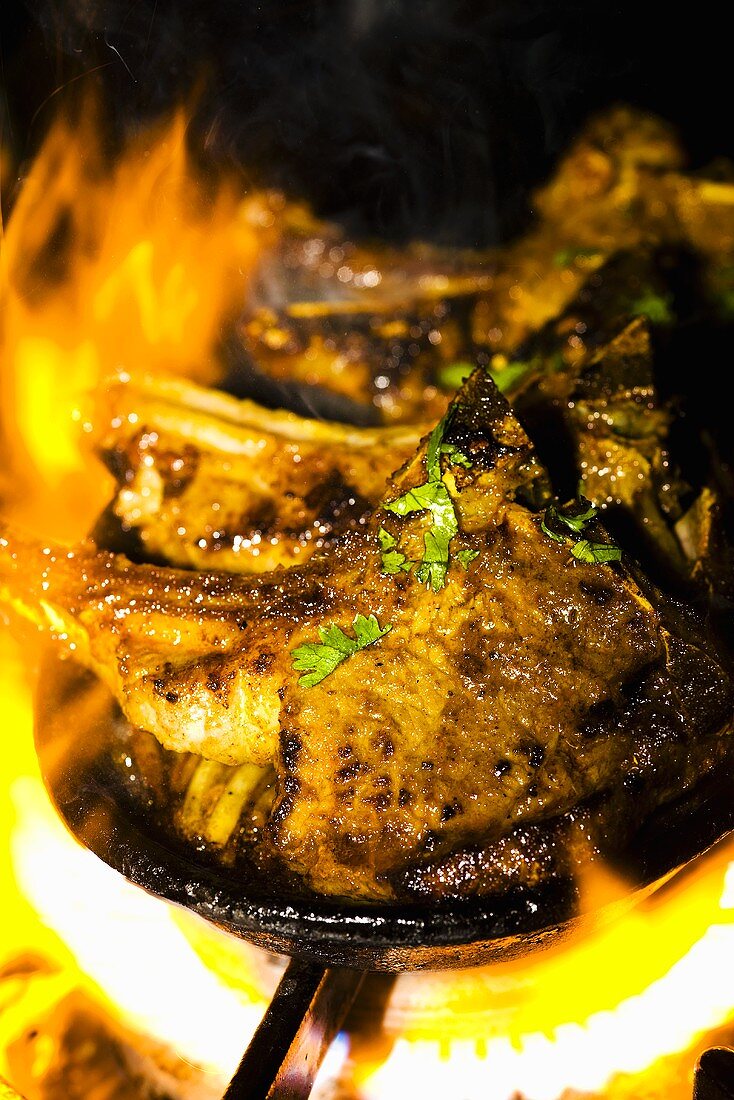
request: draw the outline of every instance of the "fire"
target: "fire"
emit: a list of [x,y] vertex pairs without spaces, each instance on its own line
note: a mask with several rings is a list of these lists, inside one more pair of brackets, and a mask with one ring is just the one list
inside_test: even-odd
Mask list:
[[[0,491],[18,522],[59,538],[83,535],[107,499],[109,486],[85,449],[89,392],[108,374],[137,364],[211,381],[217,375],[216,346],[222,329],[243,305],[251,272],[277,233],[274,201],[244,194],[230,181],[204,179],[187,154],[185,114],[138,138],[111,164],[98,141],[99,121],[93,113],[56,125],[28,175],[0,240],[1,442],[6,468]],[[363,1100],[390,1100],[412,1090],[427,1099],[456,1095],[501,1100],[520,1095],[536,1100],[600,1092],[619,1074],[638,1074],[734,1019],[734,865],[731,850],[723,849],[633,911],[545,955],[457,974],[400,976],[384,1017],[388,1056],[341,1041],[333,1047],[331,1073],[342,1077],[343,1092]],[[53,961],[48,978],[5,999],[7,985],[0,983],[0,1076],[12,1077],[12,1045],[75,989],[84,989],[100,1010],[141,1035],[156,1038],[194,1068],[202,1097],[220,1095],[273,991],[281,965],[140,892],[79,847],[62,826],[45,792],[32,745],[32,656],[3,635],[0,639],[0,696],[5,737],[0,811],[3,924],[0,965],[31,954]],[[29,1091],[42,1077],[43,1065],[32,1065],[22,1085]],[[0,182],[9,173],[0,157]]]
[[[1,684],[4,720],[13,733],[0,817],[4,841],[9,839],[9,858],[0,867],[4,913],[1,966],[32,951],[52,960],[59,972],[39,993],[9,1012],[0,1001],[0,1056],[34,1018],[77,988],[85,988],[105,1011],[124,1020],[143,1035],[156,1037],[193,1063],[221,1089],[236,1068],[244,1046],[258,1024],[277,979],[277,966],[257,982],[248,953],[214,930],[207,935],[209,956],[221,957],[215,969],[203,961],[175,910],[132,886],[81,847],[68,835],[46,793],[33,749],[33,711],[26,656],[3,638]],[[233,953],[239,961],[239,985],[226,981]],[[8,1075],[12,1067],[0,1063],[0,1074]]]
[[[553,1100],[571,1090],[584,1095],[601,1093],[616,1075],[644,1073],[661,1058],[689,1048],[702,1036],[734,1019],[734,862],[734,847],[728,845],[699,867],[632,912],[548,954],[457,975],[431,977],[428,1014],[415,1004],[388,1059],[376,1067],[365,1066],[360,1100],[389,1100],[402,1094],[398,1083],[409,1078],[425,1097],[446,1095],[452,1080],[460,1080],[467,1096],[504,1100],[517,1094],[536,1100]],[[451,1044],[448,1059],[436,1041],[438,1036]]]
[[241,311],[249,273],[276,230],[274,213],[264,196],[244,196],[232,181],[206,178],[193,167],[186,143],[186,117],[182,110],[168,123],[139,136],[111,165],[101,143],[99,111],[87,110],[78,121],[61,120],[53,127],[22,185],[2,243],[0,270],[3,369],[0,435],[5,440],[15,499],[33,498],[21,513],[29,526],[40,518],[45,532],[71,538],[81,535],[105,502],[108,487],[97,468],[90,477],[90,462],[82,441],[88,425],[88,395],[103,376],[141,364],[207,381],[216,376],[215,345],[228,318]]

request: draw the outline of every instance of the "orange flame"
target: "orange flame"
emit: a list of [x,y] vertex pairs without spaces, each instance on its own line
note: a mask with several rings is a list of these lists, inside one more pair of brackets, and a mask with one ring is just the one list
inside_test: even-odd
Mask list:
[[[734,847],[730,843],[623,917],[609,922],[547,953],[454,975],[432,975],[422,988],[415,977],[405,976],[393,1015],[388,1007],[384,1027],[398,1037],[387,1060],[370,1066],[368,1055],[360,1069],[361,1100],[390,1100],[401,1095],[400,1083],[409,1078],[422,1097],[441,1097],[451,1092],[451,1080],[460,1080],[466,1096],[500,1100],[519,1095],[537,1100],[554,1100],[572,1089],[575,1095],[598,1095],[617,1074],[642,1074],[663,1057],[688,1049],[704,1034],[734,1019]],[[398,1011],[401,1000],[408,1010]],[[691,1095],[688,1081],[684,1097]]]
[[31,526],[40,517],[46,534],[74,537],[83,531],[103,504],[108,487],[97,470],[91,479],[82,435],[88,430],[86,396],[102,376],[140,364],[208,381],[216,375],[215,346],[223,325],[242,308],[249,274],[274,232],[274,214],[263,197],[243,197],[230,180],[208,180],[194,170],[186,143],[187,126],[184,112],[129,144],[122,156],[109,166],[101,146],[98,112],[91,110],[78,122],[60,121],[54,126],[23,184],[3,239],[0,266],[3,374],[0,426],[18,502],[31,491],[34,507],[23,507],[24,518]]

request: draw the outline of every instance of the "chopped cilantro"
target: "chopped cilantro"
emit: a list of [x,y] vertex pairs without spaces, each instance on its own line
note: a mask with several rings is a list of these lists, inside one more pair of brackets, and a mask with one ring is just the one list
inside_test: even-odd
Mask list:
[[541,531],[553,540],[562,543],[566,541],[566,537],[553,531],[547,524],[545,517],[541,521]]
[[[500,366],[491,366],[486,369],[488,373],[501,393],[505,394],[510,391],[528,374],[534,369],[534,362],[519,360],[504,363]],[[468,362],[458,362],[441,367],[436,375],[438,383],[443,389],[454,390],[460,387],[476,367]]]
[[[572,535],[582,535],[585,527],[597,516],[598,509],[581,496],[574,504],[562,510],[553,504],[549,505],[541,522],[541,530],[554,541],[564,544]],[[621,550],[612,544],[594,542],[581,537],[571,548],[571,554],[578,561],[597,564],[621,560],[622,554]],[[560,532],[559,527],[565,527],[568,531]]]
[[457,390],[471,374],[475,368],[473,364],[463,361],[458,362],[447,364],[439,368],[437,375],[437,382],[441,388],[449,390]]
[[467,469],[471,469],[471,461],[459,448],[452,444],[442,444],[441,449],[441,453],[447,457],[450,463],[460,466]]
[[408,560],[404,554],[397,550],[397,540],[382,527],[378,530],[378,541],[380,546],[383,572],[391,575],[395,575],[402,571],[410,572],[414,563]]
[[501,393],[506,394],[529,373],[533,370],[533,362],[521,360],[514,360],[503,365],[488,368],[488,373]]
[[621,560],[622,550],[612,544],[600,543],[595,543],[582,538],[571,549],[571,554],[577,560],[588,563],[603,563]]
[[440,461],[443,444],[443,438],[454,408],[450,408],[435,427],[429,436],[426,455],[426,468],[429,482],[437,482],[441,480]]
[[453,502],[446,486],[441,480],[428,482],[408,492],[395,501],[384,505],[386,509],[402,516],[419,511],[429,511],[432,523],[430,530],[424,535],[424,554],[415,573],[418,580],[429,585],[435,593],[444,586],[449,562],[449,543],[458,531],[458,523]]
[[294,670],[305,672],[297,681],[302,688],[310,688],[321,682],[345,660],[359,650],[371,645],[392,630],[392,623],[380,628],[377,618],[371,613],[368,618],[358,612],[352,624],[356,638],[350,638],[339,626],[332,624],[318,628],[320,643],[303,643],[291,652]]
[[541,522],[541,528],[547,536],[558,542],[562,542],[569,536],[564,532],[560,531],[558,527],[564,527],[576,534],[581,534],[586,526],[597,514],[597,508],[582,497],[576,502],[567,508],[562,510],[552,503],[547,507],[544,518]]
[[467,548],[457,552],[455,556],[465,569],[468,569],[469,564],[477,557],[479,556],[479,551]]
[[671,300],[669,295],[659,295],[649,289],[629,304],[633,314],[646,316],[653,324],[666,325],[672,324],[675,319],[671,306]]
[[434,592],[438,592],[445,585],[449,562],[449,545],[451,540],[458,532],[458,523],[453,502],[443,482],[439,482],[435,485],[440,491],[430,510],[432,521],[431,529],[424,535],[424,555],[416,571],[416,576],[419,581],[428,585]]
[[576,247],[570,246],[559,250],[554,254],[553,259],[554,266],[561,268],[565,268],[570,266],[578,260],[591,259],[600,255],[600,249],[592,247]]
[[429,481],[408,491],[394,501],[384,504],[385,509],[400,516],[405,516],[411,513],[427,510],[433,510],[433,506],[438,506],[448,493],[442,481]]
[[581,533],[586,525],[597,516],[598,509],[592,504],[585,500],[578,503],[583,507],[583,503],[587,503],[588,507],[581,512],[572,513],[568,512],[563,512],[557,509],[552,505],[550,507],[555,513],[557,520],[574,533]]
[[[453,411],[451,408],[430,434],[426,454],[426,468],[428,480],[423,484],[411,489],[395,500],[384,504],[385,509],[402,517],[412,513],[427,511],[431,518],[431,526],[424,536],[424,553],[415,573],[417,579],[437,593],[445,584],[450,560],[449,547],[451,540],[458,532],[458,520],[453,500],[442,479],[441,458],[443,454],[453,463],[470,468],[470,461],[455,445],[443,443],[443,437]],[[390,546],[383,546],[384,537],[378,534],[385,572],[393,573],[410,569],[412,564],[395,548],[395,539]]]

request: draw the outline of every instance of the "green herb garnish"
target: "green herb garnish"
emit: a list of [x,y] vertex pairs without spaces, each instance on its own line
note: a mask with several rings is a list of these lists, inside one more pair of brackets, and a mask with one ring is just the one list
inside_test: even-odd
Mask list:
[[546,509],[544,518],[541,522],[541,528],[547,536],[558,542],[563,542],[569,537],[565,531],[560,531],[558,527],[564,527],[575,534],[581,534],[585,526],[597,515],[598,509],[582,497],[569,509],[561,510],[554,504],[550,504]]
[[647,317],[650,322],[661,325],[671,325],[675,319],[671,306],[671,300],[669,295],[660,295],[648,290],[629,304],[633,314]]
[[471,374],[475,368],[475,365],[465,361],[457,361],[457,362],[441,366],[438,370],[436,376],[438,384],[441,388],[448,390],[457,390]]
[[581,533],[586,525],[594,519],[599,510],[592,504],[584,500],[578,503],[582,508],[584,503],[588,503],[588,507],[581,512],[563,512],[551,505],[548,511],[552,510],[556,519],[574,533]]
[[465,569],[468,569],[469,564],[477,557],[479,556],[479,551],[470,549],[464,549],[458,551],[455,556]]
[[621,560],[622,550],[612,544],[596,543],[582,538],[571,549],[571,554],[577,560],[588,563],[603,563]]
[[[394,501],[382,505],[386,510],[403,517],[412,513],[427,511],[431,518],[431,526],[424,536],[424,554],[416,569],[415,577],[437,593],[445,584],[450,559],[449,548],[451,540],[458,532],[458,519],[453,501],[441,475],[441,457],[446,456],[450,462],[469,468],[470,460],[455,445],[443,443],[443,437],[453,411],[449,410],[432,432],[428,440],[426,459],[427,482],[408,491]],[[385,550],[389,554],[396,554],[394,539],[393,544],[385,547],[379,542],[385,566]],[[385,572],[398,571],[407,567],[401,563],[393,570],[386,568]],[[390,557],[390,565],[397,565],[397,560]],[[407,563],[405,556],[401,554],[403,561]]]
[[541,531],[556,542],[562,543],[566,541],[567,536],[554,532],[547,524],[545,516],[541,521]]
[[380,547],[382,563],[382,571],[393,576],[403,571],[409,572],[415,564],[408,560],[404,554],[397,549],[397,540],[382,527],[378,530],[378,540]]
[[459,448],[452,444],[441,444],[441,454],[446,456],[450,463],[467,469],[471,469],[471,461]]
[[[500,366],[486,368],[488,373],[501,393],[505,394],[510,391],[528,374],[534,369],[535,364],[531,361],[515,360]],[[475,369],[475,365],[463,361],[442,366],[437,373],[437,380],[440,387],[449,390],[456,390],[462,385]]]
[[488,373],[501,393],[506,394],[527,375],[534,369],[533,361],[513,360],[502,366],[488,368]]
[[[581,535],[585,528],[598,514],[597,508],[582,497],[575,504],[563,510],[553,504],[549,505],[541,522],[541,530],[554,541],[564,543],[573,535]],[[579,561],[597,564],[621,560],[622,552],[618,547],[608,543],[598,543],[582,538],[575,542],[571,549],[572,556]],[[560,532],[558,527],[565,527],[567,531]]]
[[318,628],[320,643],[304,643],[291,652],[294,669],[306,673],[299,677],[298,684],[304,688],[313,687],[334,671],[341,663],[356,652],[374,643],[387,634],[392,628],[392,623],[380,628],[377,618],[372,614],[366,617],[358,612],[352,624],[356,638],[350,638],[339,626],[332,624]]
[[559,250],[554,254],[553,259],[554,266],[561,268],[566,268],[578,260],[595,258],[600,255],[600,249],[592,247],[567,247]]

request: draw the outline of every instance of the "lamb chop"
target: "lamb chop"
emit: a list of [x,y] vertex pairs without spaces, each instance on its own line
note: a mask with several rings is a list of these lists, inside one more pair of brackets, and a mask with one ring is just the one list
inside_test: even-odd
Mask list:
[[319,893],[376,900],[432,889],[429,871],[471,848],[487,851],[525,829],[538,829],[637,776],[637,802],[651,808],[723,760],[731,742],[733,689],[728,671],[688,617],[628,570],[598,522],[577,508],[558,508],[567,536],[548,528],[543,518],[550,488],[528,438],[488,375],[477,370],[412,458],[387,484],[382,507],[361,527],[303,566],[252,576],[189,573],[131,562],[88,546],[72,553],[20,543],[6,532],[0,544],[0,576],[5,599],[53,632],[106,679],[131,722],[154,733],[164,744],[229,763],[275,759],[276,790],[260,858],[273,861]]
[[383,496],[386,478],[414,453],[423,430],[417,426],[365,429],[299,417],[285,411],[275,411],[176,379],[147,375],[132,380],[120,378],[103,389],[96,420],[102,426],[98,446],[104,460],[117,479],[120,491],[97,529],[97,539],[110,548],[118,544],[137,557],[185,567],[263,573],[281,566],[304,562],[348,531],[358,529]]
[[[501,249],[465,254],[418,245],[398,250],[347,242],[337,228],[286,214],[277,250],[266,257],[259,287],[239,329],[240,341],[254,364],[265,375],[283,384],[294,381],[348,397],[360,412],[384,423],[413,422],[442,414],[446,401],[443,380],[456,360],[492,366],[493,357],[523,358],[525,344],[551,321],[568,316],[568,306],[606,278],[604,267],[610,258],[670,250],[696,258],[698,286],[709,312],[730,323],[734,310],[734,187],[730,171],[719,166],[714,178],[683,174],[684,155],[668,124],[628,108],[617,108],[592,121],[560,162],[553,178],[535,195],[533,206],[537,219],[524,236]],[[632,313],[652,313],[651,320],[669,322],[668,289],[642,284],[631,294]]]

